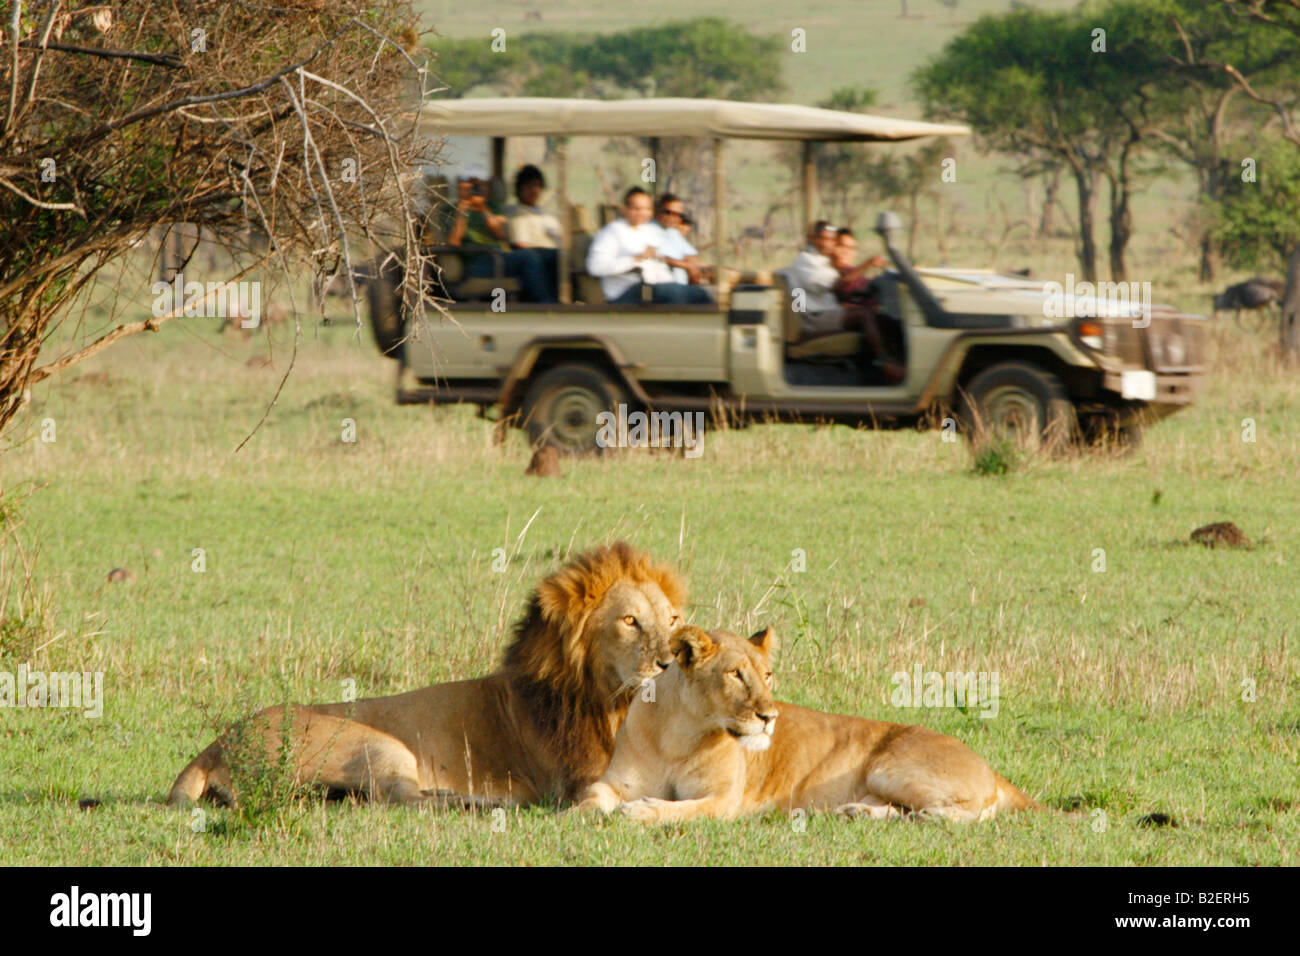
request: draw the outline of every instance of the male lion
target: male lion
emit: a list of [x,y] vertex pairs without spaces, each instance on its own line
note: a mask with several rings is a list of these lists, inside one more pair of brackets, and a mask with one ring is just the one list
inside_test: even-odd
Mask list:
[[1042,808],[994,771],[962,742],[928,729],[819,712],[773,700],[770,657],[777,642],[770,627],[747,640],[731,633],[686,626],[673,637],[677,666],[656,681],[654,701],[635,700],[618,734],[612,758],[604,776],[590,787],[578,809],[618,810],[640,821],[679,821],[701,816],[728,818],[775,809],[837,810],[845,815],[884,818],[910,814],[943,816],[965,821],[987,819],[1000,810]]
[[288,729],[295,780],[400,803],[417,803],[457,794],[472,803],[528,803],[573,801],[605,770],[619,726],[636,688],[671,664],[670,638],[679,623],[685,592],[677,573],[621,542],[581,555],[539,583],[515,629],[501,669],[483,678],[439,684],[403,694],[348,703],[267,708],[253,718],[251,730],[217,739],[182,771],[170,790],[169,804],[186,807],[206,794],[225,804],[236,801],[223,748],[253,738],[253,753],[282,754],[282,733]]

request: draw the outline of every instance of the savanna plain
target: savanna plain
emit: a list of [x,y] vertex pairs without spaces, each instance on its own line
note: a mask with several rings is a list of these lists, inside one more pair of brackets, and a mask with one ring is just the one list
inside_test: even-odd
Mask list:
[[[636,450],[565,462],[562,478],[523,478],[529,450],[519,433],[496,445],[492,427],[464,409],[395,406],[391,368],[346,321],[295,336],[283,325],[247,340],[217,336],[214,320],[188,319],[124,343],[37,391],[4,461],[4,495],[27,561],[5,569],[18,587],[0,643],[0,667],[104,672],[103,717],[66,709],[7,710],[0,725],[0,850],[9,864],[863,864],[1277,864],[1293,862],[1300,839],[1300,711],[1295,629],[1300,415],[1294,376],[1270,358],[1268,337],[1221,324],[1211,334],[1213,370],[1200,402],[1149,430],[1137,452],[1032,458],[1004,476],[977,474],[966,446],[929,433],[775,424],[708,431],[700,458]],[[932,727],[960,737],[1051,812],[1008,816],[981,825],[885,823],[785,816],[647,828],[626,820],[576,820],[543,808],[502,814],[422,811],[271,793],[238,811],[175,812],[161,805],[175,772],[228,721],[272,703],[387,694],[491,670],[532,585],[571,552],[622,537],[677,565],[688,578],[691,622],[743,632],[770,624],[782,635],[777,696],[798,704]],[[895,708],[894,674],[921,670],[997,673],[999,708]],[[1249,550],[1206,549],[1187,540],[1193,527],[1233,520],[1253,539]],[[112,568],[130,568],[134,582],[106,582]],[[1243,419],[1255,421],[1255,442],[1243,441]],[[1164,814],[1174,825],[1146,826],[1148,814]],[[55,441],[40,440],[46,419],[55,421]]]

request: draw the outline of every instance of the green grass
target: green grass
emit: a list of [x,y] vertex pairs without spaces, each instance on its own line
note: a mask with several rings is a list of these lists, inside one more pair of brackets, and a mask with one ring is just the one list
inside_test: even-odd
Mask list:
[[[105,712],[99,720],[60,710],[0,710],[0,851],[8,862],[32,864],[279,863],[961,863],[1232,864],[1293,862],[1300,835],[1300,710],[1294,609],[1300,506],[1292,492],[1300,422],[1297,381],[1263,357],[1265,341],[1223,328],[1214,337],[1218,368],[1201,403],[1152,429],[1136,455],[1030,461],[1006,476],[977,476],[966,448],[930,434],[773,425],[709,434],[699,460],[637,455],[565,463],[562,479],[523,479],[528,454],[521,437],[494,448],[489,427],[461,409],[396,408],[391,399],[391,367],[344,327],[305,335],[293,373],[263,428],[238,455],[234,451],[270,402],[290,351],[281,337],[272,370],[245,366],[267,343],[219,341],[207,320],[189,320],[132,340],[37,390],[3,457],[5,494],[36,486],[19,510],[52,618],[39,651],[12,634],[0,646],[0,669],[104,670]],[[928,725],[961,737],[1011,780],[1053,808],[1085,811],[1014,817],[979,826],[897,825],[812,818],[800,833],[785,816],[644,830],[627,821],[584,823],[537,810],[507,814],[501,834],[488,816],[312,802],[274,805],[249,819],[208,808],[203,829],[159,804],[174,776],[223,722],[281,700],[338,700],[348,679],[367,697],[491,670],[528,590],[566,551],[623,536],[680,566],[690,580],[692,621],[737,630],[771,624],[785,637],[777,668],[781,698],[804,705]],[[898,710],[889,705],[892,673],[923,669],[998,671],[1002,701],[996,719],[942,709]],[[1194,526],[1231,519],[1259,544],[1253,551],[1210,551],[1186,543]],[[1136,821],[1155,810],[1173,815],[1178,828],[1144,829]],[[138,574],[131,585],[104,582],[116,565]],[[1256,418],[1259,441],[1240,442],[1242,418]],[[358,443],[339,441],[343,418],[356,419]],[[491,571],[496,547],[512,556],[505,574]],[[55,419],[57,441],[38,440],[45,418]],[[191,571],[193,548],[205,548],[206,572]],[[807,552],[807,571],[789,570],[795,548]],[[1106,572],[1093,572],[1094,548],[1106,549]],[[1242,702],[1243,679],[1256,684],[1256,702]]]
[[[978,475],[965,448],[939,436],[780,425],[709,434],[700,460],[630,456],[567,463],[561,480],[523,479],[527,452],[518,436],[495,448],[489,427],[462,410],[395,407],[391,367],[343,327],[305,333],[293,372],[259,433],[235,453],[271,403],[290,356],[288,340],[224,341],[201,319],[131,339],[36,390],[0,458],[3,497],[34,491],[17,505],[36,590],[0,615],[0,669],[104,670],[106,705],[99,720],[60,710],[0,710],[0,851],[7,862],[32,864],[761,863],[1271,864],[1294,861],[1300,838],[1300,673],[1295,646],[1300,380],[1265,357],[1268,339],[1216,328],[1213,377],[1198,404],[1152,429],[1135,455],[1028,461],[1006,475]],[[805,705],[927,725],[960,736],[1021,788],[1061,812],[1008,818],[977,826],[895,825],[812,817],[801,833],[783,816],[646,829],[627,822],[583,822],[537,810],[508,814],[499,833],[491,816],[277,800],[274,792],[250,815],[207,809],[201,821],[159,805],[177,771],[228,721],[282,700],[339,700],[348,681],[375,696],[491,670],[531,585],[568,551],[622,536],[679,565],[690,579],[693,622],[739,630],[771,623],[785,638],[777,669],[781,698]],[[809,52],[786,65],[790,102],[815,102],[837,86],[865,84],[882,90],[880,113],[918,116],[904,84],[910,70],[980,12],[1006,8],[1004,2],[965,0],[955,10],[911,0],[916,19],[899,20],[897,4],[826,0],[791,14],[771,0],[726,12],[761,33],[808,29]],[[1068,237],[1031,242],[1005,228],[1029,208],[1005,160],[959,145],[959,179],[944,192],[950,264],[1028,266],[1045,279],[1076,270]],[[1138,195],[1132,277],[1154,281],[1156,298],[1204,312],[1210,289],[1194,285],[1194,258],[1168,231],[1188,193],[1183,179],[1165,176]],[[592,29],[587,0],[460,5],[424,0],[428,22],[457,38],[506,29]],[[999,716],[890,707],[891,675],[919,663],[927,670],[999,671]],[[733,229],[753,224],[791,181],[763,146],[728,153]],[[638,158],[601,153],[596,142],[574,148],[574,201],[595,202],[597,161],[617,188],[636,175]],[[697,15],[699,5],[670,1],[601,9],[602,30]],[[1186,543],[1193,527],[1232,519],[1258,544],[1252,551],[1206,550]],[[917,261],[939,262],[936,229],[922,224]],[[518,141],[507,162],[540,161],[541,142]],[[1178,828],[1138,827],[1149,812],[1171,813]],[[795,246],[789,239],[760,264],[785,265]],[[117,565],[137,573],[129,586],[104,582]],[[0,548],[0,582],[10,579],[15,554]],[[343,418],[357,421],[357,444],[340,442]],[[494,547],[512,556],[505,574],[491,571]],[[1258,442],[1240,441],[1243,418],[1257,421]],[[151,298],[140,294],[122,317],[137,319]],[[789,570],[796,548],[807,552],[806,572]],[[44,419],[54,419],[57,441],[40,442]],[[193,548],[205,549],[206,572],[192,571]],[[269,353],[273,368],[248,368],[248,358]],[[1093,572],[1095,548],[1105,549],[1106,572]],[[1256,701],[1242,701],[1244,679],[1255,681]],[[107,321],[93,309],[86,335]]]

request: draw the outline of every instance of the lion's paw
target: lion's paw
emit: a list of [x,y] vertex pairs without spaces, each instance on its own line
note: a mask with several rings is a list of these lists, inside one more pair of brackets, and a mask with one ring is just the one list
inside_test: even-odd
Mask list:
[[656,822],[661,819],[661,813],[658,805],[663,802],[654,798],[642,798],[637,800],[619,804],[614,811],[617,813],[643,823]]

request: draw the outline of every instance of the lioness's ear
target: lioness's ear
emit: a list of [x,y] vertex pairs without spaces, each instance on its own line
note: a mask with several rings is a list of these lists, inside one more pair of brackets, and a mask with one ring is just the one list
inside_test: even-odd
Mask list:
[[763,630],[752,635],[749,639],[751,644],[758,648],[765,656],[771,657],[776,651],[779,645],[779,640],[773,628],[768,627]]
[[678,629],[670,639],[670,648],[680,666],[684,669],[688,669],[709,655],[716,646],[708,633],[697,627],[688,625]]

